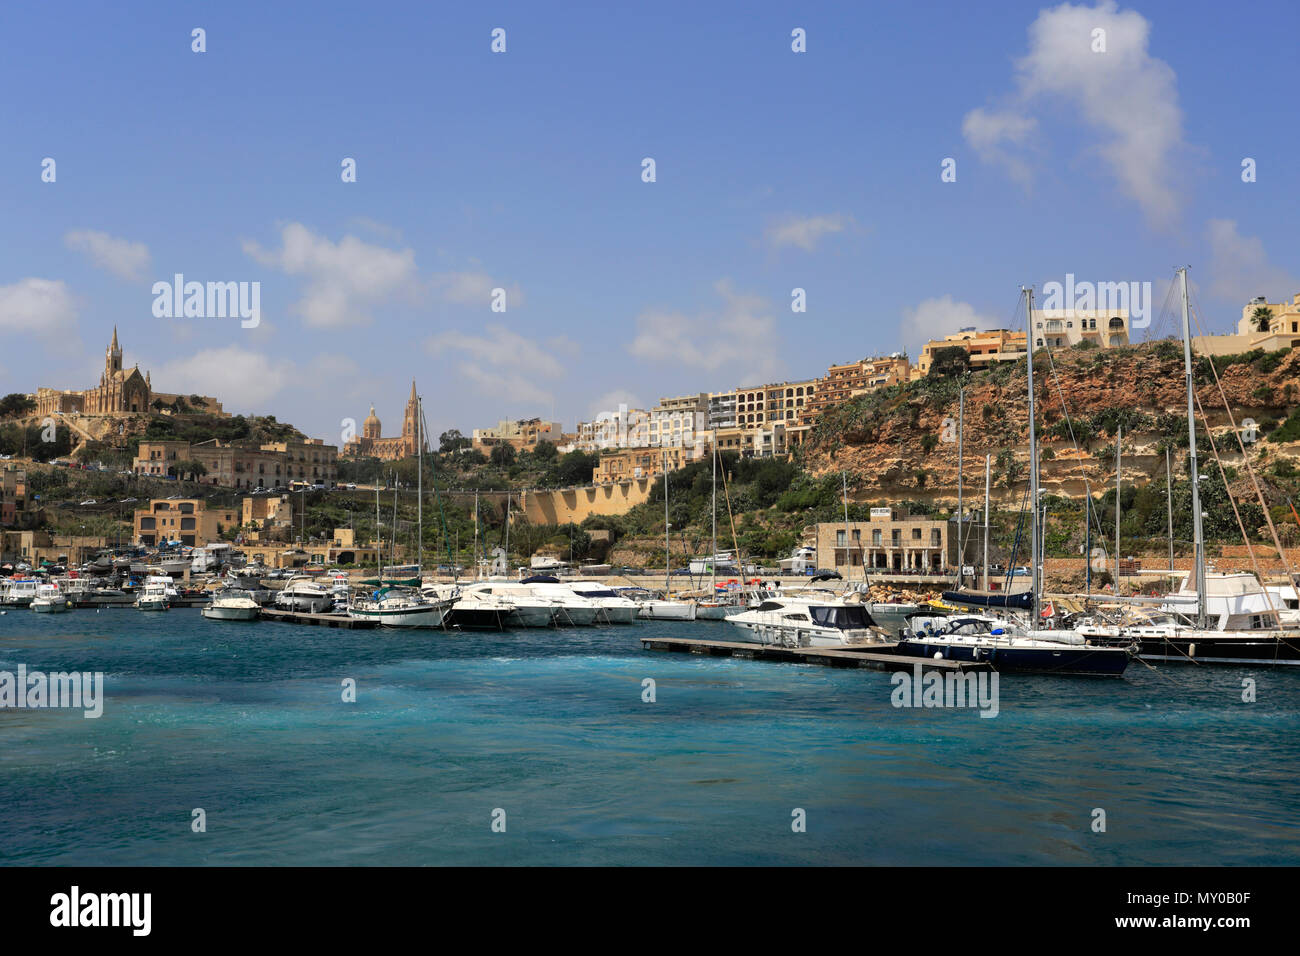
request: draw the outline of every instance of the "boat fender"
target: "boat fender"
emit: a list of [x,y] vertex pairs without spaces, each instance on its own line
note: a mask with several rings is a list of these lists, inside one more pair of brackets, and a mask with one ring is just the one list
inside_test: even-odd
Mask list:
[[940,651],[936,651],[933,655],[934,659],[938,660],[943,658],[943,653]]

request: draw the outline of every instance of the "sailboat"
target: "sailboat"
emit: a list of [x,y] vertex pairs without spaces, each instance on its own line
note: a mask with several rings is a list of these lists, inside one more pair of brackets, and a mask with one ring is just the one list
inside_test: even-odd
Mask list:
[[1025,302],[1028,339],[1027,354],[1029,441],[1029,505],[1031,513],[1030,626],[1024,629],[983,615],[926,613],[915,620],[916,626],[903,632],[896,652],[902,655],[940,658],[962,661],[987,661],[1000,671],[1045,674],[1122,675],[1134,651],[1135,647],[1090,645],[1086,636],[1071,629],[1038,630],[1033,627],[1040,619],[1041,582],[1038,456],[1034,400],[1032,290],[1027,287],[1021,289]]
[[669,492],[667,458],[666,454],[661,457],[664,482],[665,512],[665,589],[662,599],[651,595],[641,596],[629,591],[622,592],[630,599],[636,601],[638,608],[637,618],[647,620],[684,620],[691,621],[696,619],[697,607],[696,602],[675,600],[671,596],[671,553],[669,511]]
[[[718,600],[717,576],[720,569],[725,574],[730,573],[740,575],[741,571],[740,566],[730,552],[719,552],[717,545],[717,473],[718,451],[715,432],[712,441],[712,500],[711,507],[712,529],[712,550],[707,562],[707,569],[710,576],[710,592],[708,600],[696,602],[695,617],[700,620],[723,620],[744,610],[741,606],[731,601]],[[695,573],[696,562],[692,562],[691,572]]]
[[1284,628],[1277,595],[1249,574],[1226,574],[1207,571],[1195,423],[1196,413],[1187,268],[1177,269],[1180,276],[1185,385],[1187,394],[1190,478],[1194,540],[1194,570],[1176,594],[1156,599],[1157,608],[1114,627],[1087,621],[1078,628],[1093,640],[1121,643],[1136,641],[1143,660],[1202,663],[1300,665],[1300,631]]

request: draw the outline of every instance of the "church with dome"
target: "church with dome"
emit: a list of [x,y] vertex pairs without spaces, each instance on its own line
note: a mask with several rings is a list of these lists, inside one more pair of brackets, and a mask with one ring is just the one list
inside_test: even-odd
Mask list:
[[[402,429],[400,437],[382,437],[382,426],[373,405],[362,425],[362,433],[345,444],[342,453],[343,457],[359,458],[372,457],[384,460],[397,460],[413,457],[417,454],[417,420],[419,404],[414,380],[405,410]],[[428,445],[427,438],[424,443],[427,451]]]

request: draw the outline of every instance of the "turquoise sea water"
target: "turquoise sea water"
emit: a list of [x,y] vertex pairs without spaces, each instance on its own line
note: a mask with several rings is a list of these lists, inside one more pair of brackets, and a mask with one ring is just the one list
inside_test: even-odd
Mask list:
[[[999,717],[981,720],[975,710],[895,709],[889,674],[644,651],[638,638],[657,632],[730,639],[730,625],[711,622],[464,635],[209,622],[194,611],[83,610],[51,617],[13,609],[0,618],[0,669],[103,671],[107,682],[104,715],[89,721],[78,711],[0,710],[0,863],[81,865],[804,864],[1292,864],[1300,862],[1300,671],[1132,665],[1124,679],[1002,677]],[[1242,680],[1256,679],[1257,702],[1242,703]],[[357,703],[341,701],[344,678],[357,681]],[[207,832],[191,832],[192,809],[206,811]],[[793,809],[806,811],[806,833],[791,831]],[[645,677],[656,680],[656,702],[641,701]],[[1092,832],[1094,807],[1106,812],[1106,833]],[[496,808],[505,810],[506,832],[491,831]]]

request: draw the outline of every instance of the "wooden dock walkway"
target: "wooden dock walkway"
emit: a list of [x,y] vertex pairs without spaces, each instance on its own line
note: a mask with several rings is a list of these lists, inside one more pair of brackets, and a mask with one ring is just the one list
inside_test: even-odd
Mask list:
[[994,670],[987,662],[976,663],[898,655],[892,652],[897,643],[888,643],[839,648],[790,647],[743,642],[735,642],[673,637],[642,637],[643,649],[794,663],[817,664],[836,667],[856,667],[890,671],[909,670],[918,663],[923,670],[964,673]]
[[378,627],[378,622],[373,620],[362,620],[354,619],[345,614],[333,614],[298,612],[264,607],[261,612],[261,619],[290,623],[353,629],[366,629]]

